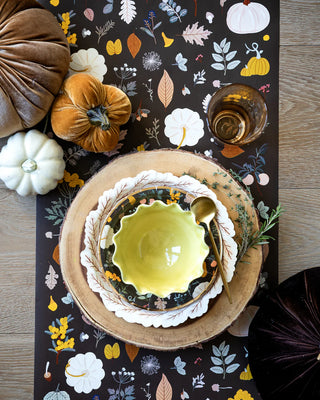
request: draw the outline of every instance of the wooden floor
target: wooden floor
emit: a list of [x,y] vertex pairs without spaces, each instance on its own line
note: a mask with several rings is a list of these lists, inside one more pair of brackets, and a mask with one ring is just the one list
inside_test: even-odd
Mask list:
[[[320,223],[320,180],[318,175],[320,168],[320,68],[319,64],[320,56],[320,0],[281,0],[280,78],[280,172],[279,189],[280,201],[286,211],[281,219],[280,228],[280,273],[279,280],[282,281],[300,270],[320,265],[320,245],[319,241]],[[22,198],[0,184],[0,207],[1,211],[0,234],[0,399],[13,400],[33,400],[33,366],[35,270],[35,220],[36,210],[34,198]],[[7,141],[0,140],[0,148]]]

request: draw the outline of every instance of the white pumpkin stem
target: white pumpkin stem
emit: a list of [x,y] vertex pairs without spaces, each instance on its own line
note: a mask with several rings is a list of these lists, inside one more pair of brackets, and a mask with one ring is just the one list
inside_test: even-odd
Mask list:
[[258,47],[259,47],[258,43],[254,42],[253,44],[252,42],[252,48],[249,48],[247,44],[245,44],[245,46],[247,49],[246,53],[248,54],[250,52],[256,52],[256,58],[259,59],[261,58],[261,53],[264,51],[259,51]]
[[109,130],[111,125],[108,117],[107,108],[102,105],[100,105],[87,111],[87,115],[91,124],[95,126],[100,126],[102,130],[106,131]]
[[37,168],[37,164],[35,160],[31,159],[27,159],[22,163],[21,167],[25,173],[30,173],[36,170]]
[[248,6],[249,5],[251,1],[249,0],[244,0],[243,3],[244,5]]

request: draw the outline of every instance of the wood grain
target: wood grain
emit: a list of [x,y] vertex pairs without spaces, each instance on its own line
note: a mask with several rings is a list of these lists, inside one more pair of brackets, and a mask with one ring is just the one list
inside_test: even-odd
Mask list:
[[[320,8],[320,0],[281,0],[280,39],[280,165],[279,193],[280,200],[286,211],[280,222],[280,277],[280,281],[303,269],[320,265],[319,227],[320,223],[319,201],[320,195],[319,179],[317,175],[320,165],[319,139],[320,114],[319,103],[319,84],[320,26],[319,22]],[[35,248],[35,198],[21,198],[8,190],[0,183],[0,268],[1,274],[0,307],[0,376],[1,398],[8,400],[33,400],[33,394],[34,288]],[[16,293],[27,290],[30,305],[17,306]],[[5,144],[6,139],[0,139],[0,147]]]
[[320,162],[320,152],[316,149],[320,148],[319,122],[320,108],[320,81],[318,77],[319,71],[318,61],[320,58],[320,46],[312,46],[310,47],[286,48],[281,57],[280,68],[280,108],[279,115],[280,131],[279,142],[280,146],[279,155],[279,172],[280,176],[279,183],[279,188],[306,188],[319,187],[318,173]]
[[34,337],[33,333],[23,333],[25,334],[5,335],[1,334],[0,337],[0,399],[7,400],[29,400],[33,399],[33,377],[34,355]]
[[231,210],[234,205],[234,200],[229,196],[229,192],[239,195],[240,203],[245,209],[249,216],[254,231],[258,229],[259,223],[257,215],[253,210],[253,205],[248,195],[231,176],[224,177],[225,170],[210,160],[192,153],[179,150],[157,150],[146,152],[138,152],[116,158],[92,178],[79,193],[69,209],[62,228],[59,247],[61,270],[66,285],[83,314],[90,320],[92,324],[120,339],[140,347],[162,350],[174,350],[196,345],[218,335],[228,327],[240,314],[255,292],[261,270],[263,257],[262,247],[250,248],[242,260],[250,260],[249,264],[240,262],[237,266],[237,272],[230,283],[233,301],[230,305],[225,290],[216,298],[210,308],[202,317],[174,327],[151,327],[147,329],[139,324],[130,324],[123,319],[115,316],[114,312],[107,311],[100,297],[95,294],[89,287],[80,260],[83,240],[82,235],[86,218],[90,211],[96,207],[97,199],[102,195],[104,190],[112,189],[117,182],[126,177],[132,177],[145,170],[149,169],[164,173],[170,170],[175,176],[180,176],[185,173],[195,176],[201,181],[205,179],[210,187],[214,181],[218,187],[222,187],[228,182],[229,190],[216,191],[217,198],[228,208],[230,219],[234,222],[236,234],[238,234],[238,228],[235,222],[238,217],[237,212]]

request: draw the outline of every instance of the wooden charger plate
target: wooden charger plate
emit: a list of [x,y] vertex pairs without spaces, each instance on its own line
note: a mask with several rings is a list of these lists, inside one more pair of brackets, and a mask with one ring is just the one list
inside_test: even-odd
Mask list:
[[133,177],[142,171],[153,170],[164,173],[170,172],[177,176],[187,174],[207,183],[208,187],[212,187],[218,198],[226,207],[235,226],[236,236],[236,241],[241,239],[241,226],[237,223],[239,206],[248,216],[253,225],[253,231],[259,230],[259,221],[253,203],[245,190],[232,177],[225,169],[206,157],[180,150],[163,149],[151,151],[135,153],[116,158],[89,180],[79,192],[71,204],[62,227],[59,244],[61,269],[65,283],[79,308],[88,320],[97,328],[108,333],[116,338],[140,347],[162,350],[174,350],[191,346],[207,341],[221,333],[239,316],[256,290],[263,259],[262,247],[250,248],[243,258],[244,262],[238,262],[234,276],[229,285],[233,301],[231,305],[224,291],[210,304],[208,312],[199,318],[187,322],[176,327],[162,328],[145,327],[139,324],[127,322],[106,309],[99,296],[90,289],[86,280],[85,269],[80,262],[80,252],[84,249],[83,236],[85,221],[87,216],[91,210],[96,208],[98,200],[105,190],[113,188],[116,182],[126,177]]

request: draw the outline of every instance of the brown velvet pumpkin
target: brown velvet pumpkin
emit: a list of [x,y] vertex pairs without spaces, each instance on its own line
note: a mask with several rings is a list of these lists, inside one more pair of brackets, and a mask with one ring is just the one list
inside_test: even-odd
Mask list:
[[32,127],[40,121],[47,113],[62,83],[64,77],[68,70],[70,59],[70,52],[68,43],[64,33],[53,14],[44,8],[34,0],[0,0],[0,137],[7,136],[18,131]]
[[58,95],[52,106],[51,117],[51,123],[54,133],[59,137],[65,140],[74,142],[82,147],[86,150],[94,152],[104,152],[113,150],[116,146],[119,139],[120,125],[125,124],[129,120],[131,113],[131,104],[129,99],[123,91],[113,86],[103,84],[96,78],[88,74],[80,73],[71,76],[65,80],[62,89],[62,93]]

